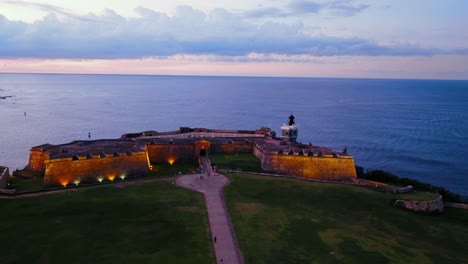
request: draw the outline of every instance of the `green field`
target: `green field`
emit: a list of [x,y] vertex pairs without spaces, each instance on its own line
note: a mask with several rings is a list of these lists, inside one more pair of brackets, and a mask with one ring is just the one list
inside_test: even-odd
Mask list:
[[201,194],[176,187],[170,182],[154,182],[120,188],[114,185],[99,188],[79,189],[75,191],[29,198],[19,198],[12,200],[0,199],[0,207],[3,213],[0,219],[0,262],[4,264],[9,263],[161,263],[215,263],[204,200]]
[[406,200],[423,201],[427,201],[436,199],[438,195],[437,193],[412,191],[414,192],[399,194],[394,195],[394,198],[397,199]]
[[391,205],[391,201],[395,196],[358,187],[308,182],[291,179],[263,177],[243,174],[229,174],[232,182],[224,191],[227,204],[246,263],[468,263],[468,211],[458,209],[446,208],[444,214],[439,216],[425,216],[395,208]]
[[157,177],[166,176],[172,176],[184,173],[190,173],[198,171],[199,168],[198,163],[194,162],[175,162],[175,163],[171,165],[172,164],[164,163],[152,164],[153,168],[150,172],[150,176],[159,176]]
[[[431,199],[435,194],[419,193],[392,195],[352,186],[309,182],[293,179],[237,174],[228,174],[232,182],[224,191],[227,204],[246,263],[468,263],[468,211],[449,208],[441,216],[425,216],[394,208],[391,204],[392,199]],[[204,201],[201,194],[176,187],[169,180],[140,184],[134,182],[123,188],[116,185],[76,189],[76,191],[30,198],[0,199],[0,207],[5,214],[0,221],[1,263],[215,263]]]
[[209,156],[213,166],[214,165],[220,169],[237,170],[241,170],[251,172],[261,172],[262,170],[261,166],[260,161],[256,156],[251,153],[225,154],[227,153],[213,153]]
[[24,179],[20,177],[15,176],[11,176],[8,181],[9,185],[8,184],[8,189],[14,189],[18,192],[22,192],[33,191],[39,190],[43,188],[44,181],[44,177],[41,175],[37,175],[30,179]]

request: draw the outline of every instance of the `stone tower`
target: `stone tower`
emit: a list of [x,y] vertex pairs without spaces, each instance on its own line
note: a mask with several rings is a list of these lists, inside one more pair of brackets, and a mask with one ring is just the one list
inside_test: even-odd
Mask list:
[[298,126],[295,125],[294,118],[295,118],[292,114],[289,116],[289,120],[288,124],[283,124],[283,126],[281,126],[281,140],[284,142],[296,142],[298,134]]

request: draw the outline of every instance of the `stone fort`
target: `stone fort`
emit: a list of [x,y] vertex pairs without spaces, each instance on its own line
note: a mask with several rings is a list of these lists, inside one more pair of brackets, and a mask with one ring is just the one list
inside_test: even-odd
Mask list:
[[81,140],[59,145],[45,144],[31,148],[28,169],[44,173],[44,186],[65,186],[73,184],[99,182],[105,179],[112,181],[116,178],[138,177],[147,175],[157,166],[162,164],[182,162],[197,162],[201,156],[207,156],[211,153],[252,153],[260,160],[262,169],[269,172],[319,180],[341,180],[356,176],[353,157],[347,154],[345,149],[341,152],[331,150],[327,148],[297,142],[298,128],[294,121],[294,116],[290,115],[289,122],[281,126],[281,136],[276,138],[276,133],[269,128],[262,128],[255,130],[228,130],[182,127],[178,130],[166,132],[149,131],[125,134],[117,139]]

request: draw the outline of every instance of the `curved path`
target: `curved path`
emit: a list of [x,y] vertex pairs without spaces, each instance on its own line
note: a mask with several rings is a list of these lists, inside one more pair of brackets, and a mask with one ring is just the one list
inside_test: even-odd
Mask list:
[[180,177],[176,180],[176,185],[182,187],[200,192],[204,194],[209,220],[217,262],[217,263],[230,264],[242,264],[243,260],[228,212],[227,212],[222,192],[223,187],[229,184],[229,179],[222,175],[212,172],[211,167],[211,163],[207,157],[202,157],[202,162],[204,170],[203,174],[188,175]]

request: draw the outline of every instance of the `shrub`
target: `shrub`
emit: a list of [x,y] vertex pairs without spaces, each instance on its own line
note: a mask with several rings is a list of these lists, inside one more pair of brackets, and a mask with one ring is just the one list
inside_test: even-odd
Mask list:
[[467,202],[467,199],[462,198],[459,194],[454,193],[442,187],[422,182],[417,180],[406,178],[401,178],[395,175],[385,171],[381,170],[372,170],[366,172],[362,174],[358,174],[358,178],[385,183],[387,183],[401,186],[405,186],[412,185],[416,190],[423,191],[436,192],[440,194],[446,202]]

